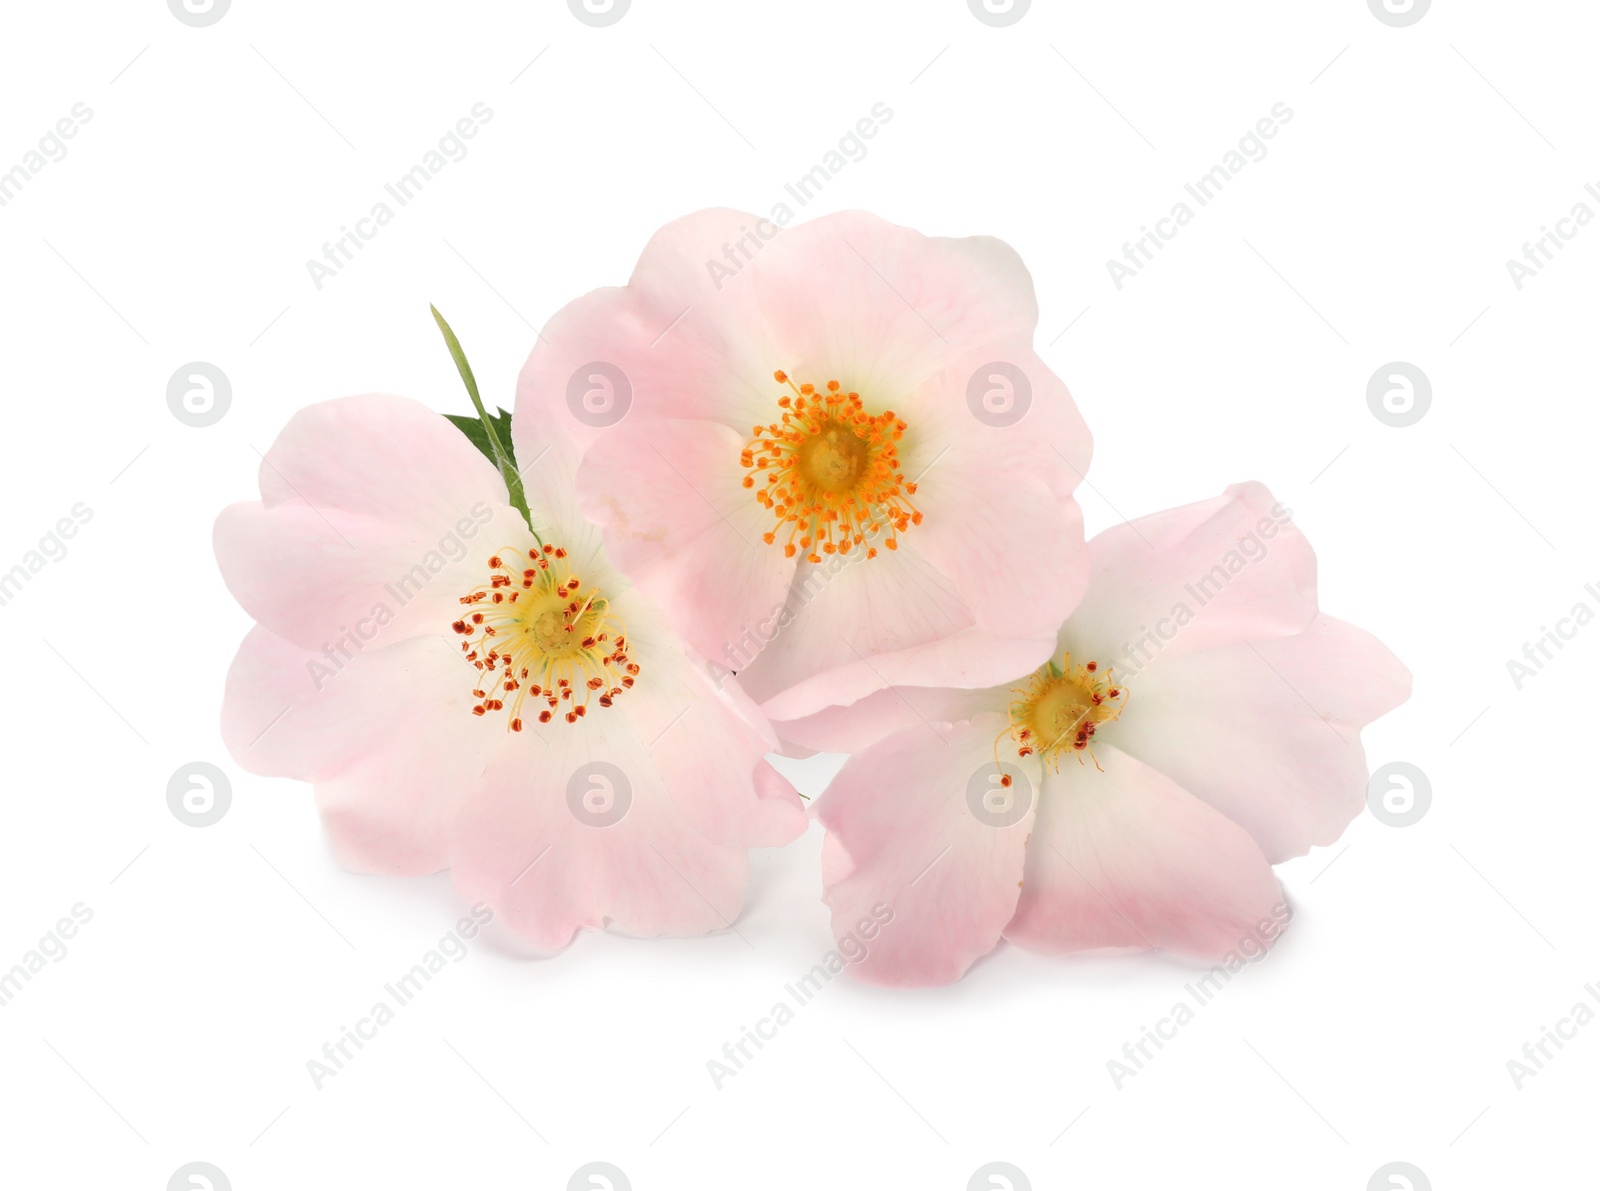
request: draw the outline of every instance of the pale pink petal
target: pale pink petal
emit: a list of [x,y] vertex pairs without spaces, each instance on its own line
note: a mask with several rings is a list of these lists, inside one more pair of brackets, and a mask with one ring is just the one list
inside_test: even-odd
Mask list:
[[646,246],[627,287],[599,289],[569,304],[547,323],[519,378],[514,423],[533,417],[549,418],[582,449],[610,426],[655,417],[705,417],[748,430],[749,409],[769,405],[775,398],[771,373],[782,366],[782,351],[771,342],[744,275],[727,276],[735,264],[742,268],[778,230],[770,221],[742,212],[713,208],[663,226]]
[[225,583],[245,612],[264,626],[308,649],[350,650],[355,642],[365,645],[391,643],[411,636],[445,632],[460,613],[458,599],[486,579],[488,558],[503,548],[528,544],[527,530],[519,515],[505,504],[482,502],[434,532],[342,511],[239,503],[223,509],[214,528],[214,548]]
[[442,637],[416,638],[344,654],[305,650],[258,626],[248,632],[229,670],[222,709],[222,737],[234,759],[250,772],[309,780],[394,739],[399,716],[407,728],[447,707],[472,720],[470,691],[475,673]]
[[1006,707],[1008,688],[967,690],[957,688],[897,686],[872,693],[851,704],[829,706],[804,717],[776,722],[774,727],[787,748],[837,753],[857,753],[895,733],[931,725],[935,728]]
[[1305,629],[1316,615],[1316,561],[1309,545],[1284,508],[1263,485],[1250,483],[1232,486],[1220,497],[1133,520],[1100,533],[1089,543],[1093,570],[1088,591],[1060,635],[1061,645],[1080,660],[1092,659],[1111,666],[1130,681],[1148,665],[1216,646],[1290,635]]
[[894,552],[881,551],[876,559],[829,557],[823,564],[800,566],[783,608],[771,622],[772,636],[760,655],[738,675],[743,686],[774,721],[800,718],[837,703],[851,703],[891,685],[989,687],[1030,673],[1047,659],[1054,647],[1053,633],[1029,638],[1000,637],[973,626],[969,610],[950,582],[908,545]]
[[978,629],[1011,637],[1046,636],[1054,632],[1075,608],[1089,582],[1089,559],[1079,506],[1036,474],[1022,469],[1023,463],[1000,452],[987,456],[972,450],[940,460],[917,493],[926,520],[907,534],[908,543],[951,581],[973,613]]
[[1247,832],[1152,768],[1110,745],[1096,744],[1094,754],[1104,772],[1085,760],[1063,759],[1059,773],[1046,776],[1015,916],[1005,928],[1005,938],[1033,950],[1061,953],[1108,948],[1160,948],[1216,961],[1231,952],[1251,956],[1270,943],[1287,919],[1282,892],[1268,862]]
[[[739,671],[744,688],[760,703],[796,684],[844,666],[951,637],[972,625],[972,616],[953,585],[910,547],[868,558],[860,553],[827,556],[821,564],[801,564],[774,613],[757,627],[766,644],[758,657]],[[850,701],[882,682],[858,692],[836,691],[836,701]]]
[[[768,752],[778,749],[779,741],[775,728],[756,702],[734,675],[710,662],[685,645],[681,645],[682,651],[696,671],[705,676],[720,698],[734,713],[741,717],[758,733]],[[663,617],[661,623],[666,625]]]
[[1103,737],[1155,768],[1250,831],[1269,860],[1275,864],[1335,840],[1364,806],[1368,774],[1359,728],[1404,702],[1410,691],[1410,675],[1389,650],[1368,633],[1330,617],[1318,616],[1304,633],[1165,659],[1142,674],[1121,717]]
[[812,219],[780,234],[751,264],[756,300],[786,357],[773,363],[798,379],[819,385],[834,378],[875,405],[892,407],[952,356],[980,343],[1031,339],[1038,315],[1032,280],[1014,249],[991,237],[932,238],[861,211],[847,211]]
[[797,564],[777,545],[761,540],[775,525],[774,514],[757,503],[752,491],[743,487],[738,461],[746,439],[717,422],[664,420],[620,426],[590,447],[578,475],[584,514],[604,528],[606,547],[615,564],[656,601],[694,650],[732,671],[743,669],[760,649],[771,622],[783,605]]
[[920,383],[945,355],[983,341],[1029,339],[1038,315],[1031,280],[1016,253],[997,239],[932,239],[859,211],[830,215],[786,229],[749,213],[709,209],[664,226],[647,245],[626,288],[600,290],[576,301],[550,320],[518,383],[519,408],[542,407],[584,448],[612,421],[602,412],[582,412],[582,394],[594,392],[596,405],[607,404],[596,362],[612,366],[625,378],[627,418],[710,417],[738,429],[769,411],[776,397],[771,374],[780,368],[818,384],[833,377],[885,403]]
[[331,400],[299,410],[264,457],[261,472],[262,504],[236,504],[222,511],[214,530],[214,546],[224,580],[245,611],[262,625],[308,649],[351,649],[353,644],[390,643],[415,634],[447,631],[459,596],[483,580],[487,558],[503,546],[526,541],[526,529],[509,505],[498,473],[455,426],[418,403],[401,398],[374,396]]
[[[638,684],[618,697],[614,707],[591,713],[598,719],[625,721],[634,742],[660,776],[668,795],[698,831],[718,843],[743,847],[777,846],[790,842],[805,830],[805,811],[797,793],[764,760],[773,743],[770,728],[730,681],[727,692],[719,692],[704,667],[695,663],[671,637],[639,627],[641,617],[629,614],[630,635],[641,671]],[[628,602],[619,602],[619,610],[632,607]]]
[[[384,730],[377,717],[369,715],[365,699],[358,697],[348,705],[336,696],[365,693],[359,678],[352,680],[344,658],[330,660],[319,652],[308,651],[254,625],[244,639],[228,671],[221,713],[221,736],[234,761],[251,773],[305,780],[344,761],[367,745],[374,734]],[[432,652],[421,640],[397,647],[390,657]],[[367,668],[367,675],[381,675],[382,665]],[[342,670],[347,681],[331,685],[327,679],[339,677]],[[388,691],[389,684],[380,680],[379,691]]]
[[939,367],[892,405],[908,422],[900,453],[911,479],[935,481],[949,458],[961,461],[970,457],[991,462],[990,484],[997,487],[1020,469],[1047,483],[1062,497],[1072,496],[1090,466],[1094,440],[1065,385],[1033,349],[1028,339],[981,343],[941,359]]
[[[546,953],[564,948],[579,929],[612,927],[636,936],[690,935],[731,928],[742,907],[748,870],[746,852],[706,840],[668,794],[648,754],[626,734],[607,727],[604,716],[592,716],[556,735],[534,765],[502,754],[485,772],[482,787],[459,816],[452,846],[451,869],[456,890],[468,903],[487,902],[510,928]],[[615,766],[619,777],[586,772],[583,767],[597,762]],[[589,808],[588,821],[573,808]]]
[[581,511],[576,481],[582,454],[579,445],[559,424],[535,411],[524,417],[513,416],[512,436],[519,473],[534,526],[546,543],[560,545],[569,551],[573,568],[581,574],[594,573],[597,564],[608,576],[614,570],[604,550],[600,528],[589,521]]
[[258,627],[247,636],[229,673],[222,715],[222,735],[234,759],[248,771],[311,781],[327,833],[342,864],[359,871],[411,876],[439,871],[448,861],[448,838],[457,810],[471,791],[489,757],[516,742],[528,757],[538,749],[532,742],[510,741],[504,724],[471,715],[474,672],[443,638],[416,638],[340,658],[303,650]]
[[308,505],[325,511],[335,509],[388,522],[406,522],[428,529],[449,525],[480,501],[505,503],[504,487],[494,467],[448,419],[410,398],[384,395],[342,397],[309,405],[293,415],[263,459],[260,471],[261,502],[268,507]]
[[[436,718],[421,721],[403,748],[392,747],[365,753],[345,767],[313,781],[314,798],[326,833],[340,863],[350,871],[392,876],[420,876],[442,871],[450,862],[450,848],[457,815],[475,792],[487,758],[505,749],[499,740],[477,749],[463,746],[463,733],[454,725]],[[487,725],[505,734],[504,723]]]
[[[805,717],[840,700],[855,700],[887,687],[904,685],[927,686],[943,680],[961,687],[982,687],[1014,681],[1014,676],[1030,674],[1050,657],[1053,643],[1043,638],[1002,638],[971,627],[944,638],[882,654],[856,657],[814,676],[795,683],[763,703],[763,709],[773,721]],[[765,678],[759,663],[746,673],[752,686]]]
[[845,879],[853,869],[853,862],[835,835],[826,834],[823,840],[820,857],[820,870],[824,889],[830,889]]
[[[754,775],[755,796],[764,804],[771,804],[763,808],[777,826],[769,835],[749,846],[777,846],[791,842],[805,832],[808,815],[805,805],[796,787],[764,758],[756,767]],[[798,812],[798,823],[794,812]]]
[[[992,744],[1004,721],[991,715],[938,732],[929,729],[904,731],[850,758],[823,797],[817,813],[837,845],[826,867],[834,882],[825,889],[836,937],[866,939],[866,955],[849,969],[867,983],[891,986],[938,985],[958,979],[976,959],[993,949],[1016,907],[1026,844],[1035,813],[1030,791],[983,786],[995,773]],[[975,813],[989,794],[991,822]]]

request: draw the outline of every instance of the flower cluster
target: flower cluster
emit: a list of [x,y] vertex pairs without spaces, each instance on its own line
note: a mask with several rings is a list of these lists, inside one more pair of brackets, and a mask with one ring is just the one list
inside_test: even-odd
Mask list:
[[[1086,542],[1074,493],[1089,465],[1091,438],[1066,388],[1031,348],[1037,313],[1031,278],[1016,254],[997,239],[932,239],[858,212],[751,238],[756,216],[714,209],[667,225],[648,243],[628,285],[581,296],[550,320],[520,376],[512,416],[489,417],[454,335],[444,329],[480,416],[448,420],[403,397],[347,397],[302,409],[263,459],[260,500],[223,511],[215,547],[227,586],[256,623],[229,672],[222,727],[232,755],[252,772],[309,780],[334,849],[349,867],[394,875],[451,870],[456,886],[540,950],[559,950],[583,927],[654,936],[726,929],[743,905],[748,849],[786,844],[805,830],[808,811],[768,754],[851,753],[810,814],[822,824],[824,894],[841,940],[867,919],[887,923],[850,969],[869,983],[913,986],[954,981],[1003,938],[1033,950],[1156,948],[1218,958],[1282,919],[1284,896],[1271,866],[1336,839],[1363,804],[1367,774],[1358,730],[1408,697],[1410,675],[1375,638],[1318,611],[1313,552],[1284,507],[1259,483],[1121,524]],[[733,278],[706,267],[731,245],[753,244]]]

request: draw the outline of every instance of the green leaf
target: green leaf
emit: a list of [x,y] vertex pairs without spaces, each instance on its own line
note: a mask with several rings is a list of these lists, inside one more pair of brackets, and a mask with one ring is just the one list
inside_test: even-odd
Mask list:
[[519,511],[538,542],[540,538],[533,527],[524,489],[511,447],[510,415],[500,409],[499,419],[491,419],[483,405],[475,378],[458,338],[437,308],[430,305],[430,310],[443,336],[476,411],[478,436],[469,431],[463,423],[471,420],[446,415],[473,440],[498,468],[506,485],[511,505]]
[[[476,415],[445,414],[446,418],[453,424],[493,463],[498,467],[498,460],[483,423]],[[496,436],[504,447],[514,467],[516,466],[515,455],[510,433],[511,414],[502,408],[490,420],[496,430]]]

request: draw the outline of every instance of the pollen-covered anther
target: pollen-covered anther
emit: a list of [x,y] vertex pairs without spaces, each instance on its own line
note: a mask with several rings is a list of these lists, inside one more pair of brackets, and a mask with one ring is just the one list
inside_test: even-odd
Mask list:
[[890,410],[875,414],[868,411],[858,392],[842,390],[838,380],[829,380],[821,393],[810,383],[797,385],[780,370],[773,377],[792,391],[778,399],[779,421],[753,426],[739,463],[747,472],[742,482],[776,518],[776,527],[762,536],[768,546],[782,542],[786,558],[802,552],[807,561],[820,564],[824,555],[847,554],[864,545],[868,559],[876,557],[878,537],[886,549],[898,549],[897,535],[922,522],[923,514],[911,503],[918,486],[902,472],[897,447],[908,426]]
[[1075,666],[1067,653],[1060,662],[1050,661],[1030,678],[1026,687],[1013,691],[1017,698],[1010,706],[1011,726],[1000,736],[1009,737],[1019,758],[1036,755],[1053,770],[1059,768],[1059,756],[1070,751],[1079,754],[1079,762],[1086,751],[1093,760],[1092,741],[1099,727],[1118,718],[1126,702],[1126,689],[1113,683],[1111,669],[1091,660]]
[[[508,710],[508,730],[523,731],[522,703],[530,696],[548,705],[537,716],[538,723],[549,724],[564,700],[568,706],[562,717],[571,724],[586,715],[591,692],[602,692],[598,705],[608,707],[640,670],[627,651],[625,631],[598,590],[582,590],[582,581],[559,564],[568,556],[565,548],[547,545],[528,554],[507,547],[489,559],[489,577],[459,602],[482,608],[450,624],[453,632],[465,638],[460,645],[465,658],[479,672],[472,689],[474,716]],[[516,582],[517,588],[506,600],[500,591]]]

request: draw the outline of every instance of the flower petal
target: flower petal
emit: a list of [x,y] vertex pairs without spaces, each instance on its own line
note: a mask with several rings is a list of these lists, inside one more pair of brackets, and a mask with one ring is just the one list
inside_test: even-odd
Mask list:
[[897,687],[876,691],[851,704],[830,706],[801,718],[781,721],[774,725],[781,739],[791,748],[838,753],[857,753],[896,733],[907,730],[942,730],[943,726],[971,718],[985,711],[1003,710],[1007,701],[1006,692],[990,688],[975,691],[949,687]]
[[[451,864],[455,887],[467,903],[487,902],[513,930],[546,953],[564,948],[580,928],[601,929],[610,925],[635,936],[691,935],[730,928],[742,908],[748,868],[746,852],[706,840],[670,796],[648,754],[619,726],[607,726],[604,716],[593,716],[552,737],[537,766],[503,754],[485,771],[482,791],[468,803],[457,822]],[[587,769],[596,762],[616,767],[610,772]]]
[[1071,497],[1063,498],[1044,479],[1017,468],[1026,463],[1027,454],[1006,463],[1003,457],[966,452],[942,462],[917,494],[926,520],[911,531],[917,553],[948,577],[973,613],[977,627],[992,634],[1017,637],[1049,636],[1067,619],[1084,593],[1089,579],[1089,554],[1083,538],[1082,512]]
[[1005,938],[1033,950],[1062,953],[1105,948],[1162,948],[1212,960],[1270,942],[1286,917],[1281,890],[1262,852],[1244,830],[1152,768],[1112,746],[1097,743],[1094,754],[1104,771],[1068,760],[1046,777],[1015,916],[1005,929]]
[[561,427],[535,409],[525,416],[513,415],[512,434],[517,462],[533,522],[545,543],[567,548],[573,569],[586,577],[614,587],[617,575],[603,547],[601,530],[583,515],[576,487],[581,455],[580,445]]
[[1213,649],[1162,662],[1142,675],[1122,717],[1108,729],[1105,738],[1155,768],[1250,831],[1269,860],[1274,864],[1335,841],[1364,806],[1368,773],[1359,728],[1399,705],[1410,695],[1410,675],[1389,650],[1368,633],[1327,616],[1318,616],[1303,634]]
[[335,509],[392,523],[405,523],[430,529],[448,525],[480,501],[505,504],[505,489],[495,468],[452,423],[414,399],[385,395],[341,397],[307,406],[294,415],[263,458],[260,474],[262,502],[266,507],[309,505],[324,511]]
[[975,777],[994,777],[993,740],[1004,724],[998,716],[985,716],[937,735],[930,729],[904,731],[850,758],[822,798],[817,812],[836,844],[828,854],[827,875],[835,879],[825,890],[836,937],[866,939],[866,953],[851,969],[858,979],[885,986],[937,985],[957,980],[975,960],[992,949],[1015,910],[1027,838],[1035,815],[1031,795],[1026,806],[994,802],[996,810],[988,823],[975,814],[971,792]]
[[519,377],[514,424],[528,417],[549,418],[583,450],[608,428],[624,422],[661,417],[713,418],[736,429],[748,429],[749,408],[772,403],[772,372],[782,365],[782,354],[772,342],[744,279],[736,273],[779,230],[768,220],[740,211],[713,209],[696,213],[662,227],[646,245],[627,287],[601,288],[572,302],[548,322]]
[[222,713],[222,736],[236,762],[251,772],[312,781],[325,828],[342,863],[356,871],[415,876],[440,871],[448,862],[448,839],[455,816],[491,756],[510,746],[504,724],[471,715],[473,673],[443,638],[416,638],[342,658],[304,650],[258,627],[247,636],[230,670]]
[[1031,339],[1038,318],[1031,276],[1014,249],[992,237],[946,238],[925,236],[862,211],[844,211],[805,222],[776,237],[749,265],[756,300],[785,356],[773,364],[817,385],[834,378],[872,402],[892,405],[953,356],[976,344]]
[[1141,518],[1102,532],[1089,543],[1093,571],[1088,591],[1060,635],[1061,646],[1082,659],[1094,658],[1130,679],[1148,667],[1210,647],[1291,635],[1306,628],[1316,615],[1316,560],[1306,539],[1290,520],[1290,513],[1259,483],[1233,485],[1220,497]]
[[666,420],[620,426],[591,446],[578,475],[584,514],[604,528],[606,547],[614,562],[663,609],[694,650],[732,671],[742,670],[761,647],[762,635],[783,604],[797,565],[778,544],[767,545],[761,536],[774,528],[774,516],[742,486],[738,460],[745,440],[729,427],[710,421]]
[[510,506],[499,474],[454,426],[419,403],[396,397],[353,397],[320,403],[297,412],[264,457],[261,472],[262,503],[232,505],[219,516],[214,533],[215,552],[228,589],[252,618],[279,635],[309,649],[348,649],[448,629],[460,595],[484,579],[486,558],[502,546],[526,542],[526,528]]
[[801,565],[763,651],[739,674],[741,683],[773,721],[802,718],[831,705],[851,703],[890,686],[949,686],[981,688],[1008,682],[1035,669],[1049,657],[1054,646],[1053,633],[1029,638],[1000,637],[973,626],[969,609],[950,583],[909,545],[869,560],[831,557],[821,565]]
[[640,682],[620,696],[613,707],[595,712],[595,718],[619,716],[628,723],[634,741],[662,779],[665,790],[696,829],[718,843],[742,847],[771,847],[788,843],[805,831],[806,817],[799,795],[764,760],[773,743],[768,726],[730,678],[719,692],[708,675],[669,636],[632,630],[639,618],[629,616],[630,633],[641,668]]

